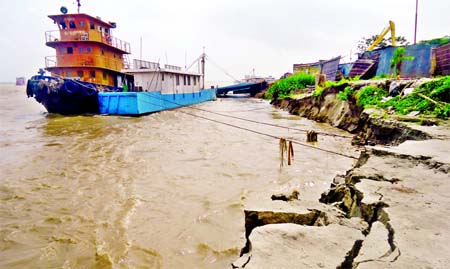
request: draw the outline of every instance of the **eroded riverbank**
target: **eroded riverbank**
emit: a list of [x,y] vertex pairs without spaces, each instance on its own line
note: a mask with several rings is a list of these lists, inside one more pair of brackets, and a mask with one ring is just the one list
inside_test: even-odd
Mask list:
[[445,268],[450,261],[448,241],[450,237],[446,231],[450,228],[450,221],[445,216],[449,215],[450,167],[449,151],[450,147],[450,129],[447,121],[441,122],[441,126],[420,126],[374,117],[349,103],[336,98],[337,90],[331,89],[320,98],[287,99],[276,101],[275,105],[288,110],[292,113],[330,124],[361,135],[368,141],[399,146],[385,147],[369,147],[362,153],[353,168],[328,179],[328,188],[321,193],[293,193],[293,188],[286,188],[283,193],[275,196],[285,198],[272,200],[273,193],[261,194],[246,206],[245,213],[247,242],[241,253],[241,257],[233,263],[232,268],[404,268],[408,267],[429,268]]

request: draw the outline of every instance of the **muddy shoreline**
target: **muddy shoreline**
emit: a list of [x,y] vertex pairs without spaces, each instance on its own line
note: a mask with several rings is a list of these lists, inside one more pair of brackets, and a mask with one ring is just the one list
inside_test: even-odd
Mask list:
[[378,146],[367,146],[351,169],[331,179],[328,190],[314,200],[303,199],[302,194],[293,188],[282,194],[265,194],[266,199],[245,207],[245,230],[246,244],[242,249],[240,257],[232,264],[232,268],[403,268],[409,267],[428,268],[445,268],[450,261],[449,233],[450,219],[443,217],[450,213],[450,198],[447,194],[450,189],[450,158],[447,153],[450,146],[450,129],[447,121],[441,122],[440,126],[420,126],[375,116],[369,111],[362,111],[353,100],[343,101],[336,97],[341,88],[329,88],[318,98],[312,96],[300,99],[287,99],[272,101],[273,105],[297,115],[346,130],[368,143]]

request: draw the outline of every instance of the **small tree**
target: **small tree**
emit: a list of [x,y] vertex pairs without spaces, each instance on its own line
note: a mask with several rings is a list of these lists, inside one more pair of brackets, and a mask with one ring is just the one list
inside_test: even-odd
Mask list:
[[[370,45],[377,39],[378,35],[372,35],[372,36],[368,38],[364,37],[359,40],[358,42],[357,50],[360,54],[361,53],[365,52]],[[391,39],[389,38],[383,38],[383,40],[378,44],[376,48],[383,48],[392,45]],[[408,45],[409,43],[405,37],[403,36],[397,36],[396,39],[397,45]]]
[[395,77],[399,76],[401,69],[401,65],[404,60],[414,60],[414,56],[406,56],[404,55],[405,51],[405,48],[403,47],[398,47],[394,52],[394,54],[391,60],[390,59],[391,66],[390,66],[393,72],[392,71],[392,76]]

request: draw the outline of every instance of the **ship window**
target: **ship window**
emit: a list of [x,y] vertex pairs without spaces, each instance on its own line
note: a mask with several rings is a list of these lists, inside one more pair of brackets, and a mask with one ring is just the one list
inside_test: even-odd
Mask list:
[[76,29],[76,25],[74,21],[70,21],[69,23],[69,27],[72,29]]
[[84,21],[80,21],[79,24],[80,28],[84,29],[85,28],[85,24]]
[[90,71],[90,78],[95,78],[96,76],[95,71]]
[[186,85],[186,75],[184,75],[183,78],[184,85]]
[[67,71],[66,74],[67,77],[71,77],[71,71]]
[[77,74],[79,78],[83,78],[83,74],[84,75],[82,70],[79,70],[78,72],[77,70]]
[[104,49],[101,49],[101,54],[104,55]]
[[107,78],[107,73],[105,72],[103,72],[103,79],[106,80]]
[[180,85],[180,81],[178,73],[176,76],[176,85]]
[[161,74],[162,78],[162,81],[164,81],[164,73]]
[[95,28],[95,24],[92,22],[90,22],[90,29],[94,30]]
[[83,53],[84,53],[84,47],[79,47],[78,49],[80,54]]
[[197,77],[193,77],[193,85],[194,85],[198,84],[196,83],[197,81]]
[[67,54],[73,54],[73,48],[71,47],[67,47]]
[[108,33],[109,35],[109,28],[105,28],[105,33]]
[[188,81],[188,85],[191,85],[191,77],[189,76],[187,76]]
[[60,47],[60,54],[65,54],[66,50],[64,47]]
[[66,29],[67,27],[66,23],[63,21],[62,21],[59,23],[62,29]]
[[92,47],[87,47],[87,51],[88,53],[92,53]]

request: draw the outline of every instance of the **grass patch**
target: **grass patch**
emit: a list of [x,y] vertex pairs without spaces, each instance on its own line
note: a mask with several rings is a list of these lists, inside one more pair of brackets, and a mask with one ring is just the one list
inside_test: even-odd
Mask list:
[[355,76],[354,78],[342,79],[339,81],[326,81],[325,84],[325,88],[336,87],[337,87],[341,86],[345,84],[349,84],[351,82],[358,81],[360,80],[360,76]]
[[376,80],[385,79],[389,77],[387,75],[383,73],[383,74],[376,76],[375,75],[372,79],[371,77],[371,80]]
[[310,85],[315,85],[315,76],[310,74],[298,73],[287,78],[279,80],[273,83],[270,87],[266,93],[265,98],[272,99],[276,98],[277,99],[282,99],[288,97],[296,90],[303,89]]
[[311,96],[318,97],[322,96],[323,92],[324,92],[325,88],[318,86],[317,86],[315,90],[312,94],[313,95]]

